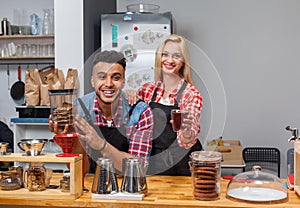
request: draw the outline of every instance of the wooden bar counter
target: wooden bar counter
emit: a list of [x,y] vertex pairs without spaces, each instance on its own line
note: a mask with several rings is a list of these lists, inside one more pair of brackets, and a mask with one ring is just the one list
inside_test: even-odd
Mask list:
[[[56,207],[113,207],[130,208],[141,207],[145,208],[150,207],[211,207],[209,208],[216,207],[300,207],[300,197],[292,191],[289,191],[288,198],[285,202],[272,204],[252,203],[231,200],[225,197],[228,180],[221,180],[221,196],[219,200],[213,201],[201,201],[193,199],[191,177],[175,176],[147,176],[148,193],[142,201],[118,200],[114,200],[92,199],[91,194],[91,190],[93,179],[93,175],[87,175],[84,180],[85,186],[89,189],[89,193],[83,193],[78,199],[65,199],[61,198],[55,199],[42,198],[38,197],[37,198],[31,197],[29,198],[17,196],[16,198],[11,190],[11,198],[5,197],[6,198],[0,196],[0,206],[5,207],[8,205],[13,205],[13,207],[21,205],[26,207],[31,206],[36,206],[41,207],[45,206]],[[63,174],[55,173],[51,180],[51,184],[56,184],[61,178]],[[121,183],[122,178],[118,178],[118,182]]]

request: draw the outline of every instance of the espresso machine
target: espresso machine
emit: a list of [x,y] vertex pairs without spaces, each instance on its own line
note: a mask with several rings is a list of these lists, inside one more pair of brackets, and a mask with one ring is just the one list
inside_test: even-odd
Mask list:
[[289,126],[287,126],[286,129],[287,130],[292,132],[292,137],[290,137],[288,141],[294,143],[294,190],[299,196],[300,194],[300,143],[299,130],[296,128],[292,128]]

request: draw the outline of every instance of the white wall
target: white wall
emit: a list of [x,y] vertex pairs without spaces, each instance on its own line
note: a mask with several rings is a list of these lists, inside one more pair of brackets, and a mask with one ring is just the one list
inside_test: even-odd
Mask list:
[[[218,80],[214,73],[217,89],[223,84],[225,93],[225,99],[218,100],[211,97],[224,96],[219,92],[209,87],[205,89],[198,85],[200,92],[205,91],[203,115],[210,119],[201,119],[202,132],[200,140],[216,138],[221,131],[224,139],[239,139],[244,147],[249,146],[275,146],[281,150],[282,176],[286,175],[286,150],[293,146],[286,141],[292,135],[284,129],[288,125],[300,128],[299,107],[299,82],[300,72],[299,68],[300,28],[300,1],[296,0],[187,0],[118,0],[118,11],[126,11],[125,6],[134,3],[152,3],[160,5],[160,12],[171,11],[175,17],[177,28],[177,34],[182,35],[205,52],[219,74],[221,80]],[[200,82],[204,82],[213,67],[204,64],[194,56],[192,60],[196,73],[201,78]],[[213,121],[214,116],[226,116],[218,122]],[[217,109],[219,115],[213,115]],[[215,132],[209,133],[210,127]],[[224,129],[220,130],[224,123]]]
[[[68,69],[69,68],[77,69],[79,74],[80,86],[84,86],[83,74],[83,70],[84,60],[83,55],[84,51],[83,46],[83,0],[54,0],[55,12],[55,65],[56,67],[65,71],[65,76]],[[84,93],[83,92],[83,87],[80,87],[80,94]]]

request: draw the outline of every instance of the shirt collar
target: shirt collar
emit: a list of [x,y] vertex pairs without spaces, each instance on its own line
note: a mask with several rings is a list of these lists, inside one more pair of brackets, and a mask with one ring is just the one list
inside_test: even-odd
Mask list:
[[[120,96],[116,111],[113,116],[114,117],[112,117],[114,121],[116,124],[120,124],[121,120],[122,110],[122,105],[123,99],[121,95]],[[106,121],[106,119],[105,116],[103,114],[98,102],[98,98],[96,96],[94,99],[94,104],[93,108],[94,112],[100,116],[100,117],[104,117]]]
[[[173,89],[171,93],[170,91],[170,96],[176,96],[178,93],[184,81],[184,79],[181,79],[178,85],[177,84],[177,88]],[[162,91],[162,93],[165,89],[165,86],[163,82],[161,81],[157,81],[156,83],[156,87],[159,87]]]

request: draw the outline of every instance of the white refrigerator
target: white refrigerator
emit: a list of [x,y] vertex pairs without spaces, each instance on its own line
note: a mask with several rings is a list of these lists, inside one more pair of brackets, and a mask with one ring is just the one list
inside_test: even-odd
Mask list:
[[114,50],[122,52],[126,58],[127,63],[126,72],[126,80],[125,89],[137,89],[146,82],[154,81],[154,67],[155,51],[158,45],[164,37],[174,32],[174,23],[171,12],[167,12],[163,13],[126,13],[104,14],[101,15],[101,50]]

